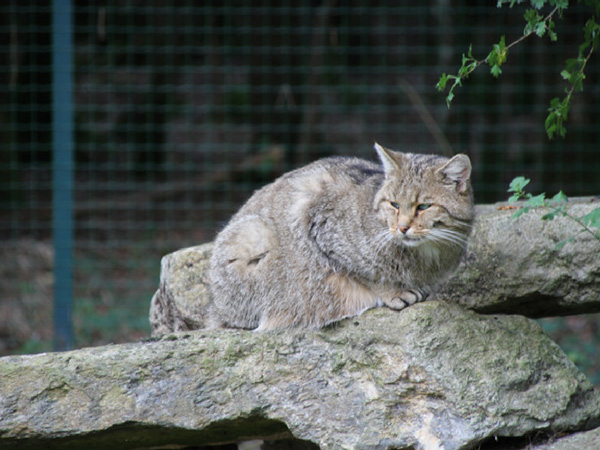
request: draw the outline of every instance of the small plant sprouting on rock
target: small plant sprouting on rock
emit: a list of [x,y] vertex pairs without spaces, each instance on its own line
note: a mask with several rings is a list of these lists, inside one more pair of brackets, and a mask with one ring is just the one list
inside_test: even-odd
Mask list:
[[589,233],[600,242],[600,207],[596,208],[584,216],[577,217],[568,212],[566,206],[568,197],[561,191],[551,198],[546,198],[545,193],[540,194],[535,196],[530,193],[525,191],[525,187],[529,184],[530,180],[521,176],[512,180],[508,190],[512,195],[508,200],[510,204],[520,200],[526,200],[525,204],[514,213],[512,217],[515,219],[529,212],[532,208],[539,207],[549,208],[549,212],[545,214],[540,218],[543,220],[552,220],[559,216],[566,217],[578,224],[580,228],[578,233],[571,237],[561,241],[556,245],[555,249],[559,250],[568,243],[572,243],[579,234],[585,233]]

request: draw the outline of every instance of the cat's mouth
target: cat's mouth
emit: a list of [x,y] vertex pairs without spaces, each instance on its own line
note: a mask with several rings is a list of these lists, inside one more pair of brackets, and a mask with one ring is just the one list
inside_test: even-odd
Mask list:
[[401,241],[402,244],[408,247],[416,247],[425,243],[427,240],[423,238],[408,238],[404,237]]
[[401,244],[407,247],[416,247],[425,243],[429,241],[427,234],[416,233],[410,228],[404,231],[400,230],[389,230],[395,240]]
[[455,246],[465,248],[467,244],[467,236],[464,232],[440,227],[426,229],[425,231],[413,232],[410,229],[405,232],[397,231],[393,234],[395,239],[399,241],[401,245],[408,247],[417,247],[425,244],[440,247]]

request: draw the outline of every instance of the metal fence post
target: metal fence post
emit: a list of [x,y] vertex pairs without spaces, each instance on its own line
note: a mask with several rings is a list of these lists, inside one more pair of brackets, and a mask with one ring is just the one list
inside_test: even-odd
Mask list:
[[52,8],[53,18],[52,22],[53,82],[53,225],[54,267],[54,348],[59,351],[71,348],[73,343],[71,318],[73,278],[73,167],[73,122],[72,99],[72,14],[71,0],[54,0]]

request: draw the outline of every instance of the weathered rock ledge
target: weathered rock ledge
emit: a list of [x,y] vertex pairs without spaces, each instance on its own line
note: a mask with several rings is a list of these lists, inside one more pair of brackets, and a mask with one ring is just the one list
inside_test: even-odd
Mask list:
[[382,308],[317,332],[290,331],[259,333],[231,330],[173,334],[156,341],[85,349],[64,353],[0,358],[0,449],[131,449],[191,445],[198,446],[252,439],[269,439],[290,436],[312,442],[323,449],[407,449],[444,450],[484,448],[496,438],[589,429],[600,425],[600,394],[534,322],[521,316],[482,316],[455,305],[433,301],[413,306],[399,313]]
[[[545,208],[538,208],[516,219],[512,219],[515,210],[500,210],[506,203],[492,205],[477,206],[477,218],[464,261],[439,297],[459,304],[482,313],[498,313],[519,314],[536,318],[600,312],[600,242],[587,233],[580,233],[581,228],[570,219],[561,217],[545,222],[540,218],[549,211]],[[589,198],[577,198],[567,203],[567,211],[575,217],[581,217],[600,206],[600,200]],[[574,241],[557,250],[556,246],[559,242],[577,236]]]
[[[481,313],[519,314],[534,318],[600,312],[600,243],[588,234],[579,234],[576,239],[559,250],[555,248],[557,243],[578,234],[579,226],[566,218],[558,218],[552,221],[542,221],[541,217],[548,212],[542,207],[516,219],[511,218],[515,211],[499,209],[507,204],[481,205],[476,208],[477,218],[464,260],[453,277],[436,298],[456,303]],[[200,246],[187,248],[165,256],[161,263],[161,280],[159,288],[152,301],[150,319],[154,334],[158,335],[170,332],[203,328],[205,309],[209,301],[208,292],[210,281],[207,273],[212,244],[205,244]],[[568,211],[575,216],[582,216],[599,206],[600,202],[587,198],[581,198],[568,202]]]

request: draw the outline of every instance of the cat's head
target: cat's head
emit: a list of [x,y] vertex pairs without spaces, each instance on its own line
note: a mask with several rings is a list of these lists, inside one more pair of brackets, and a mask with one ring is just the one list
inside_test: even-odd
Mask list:
[[469,158],[462,153],[450,159],[439,156],[396,152],[375,144],[375,148],[383,165],[385,179],[374,200],[373,206],[378,219],[389,232],[386,237],[409,247],[415,247],[427,243],[439,245],[452,245],[465,246],[473,218],[473,202],[470,182],[471,166]]

